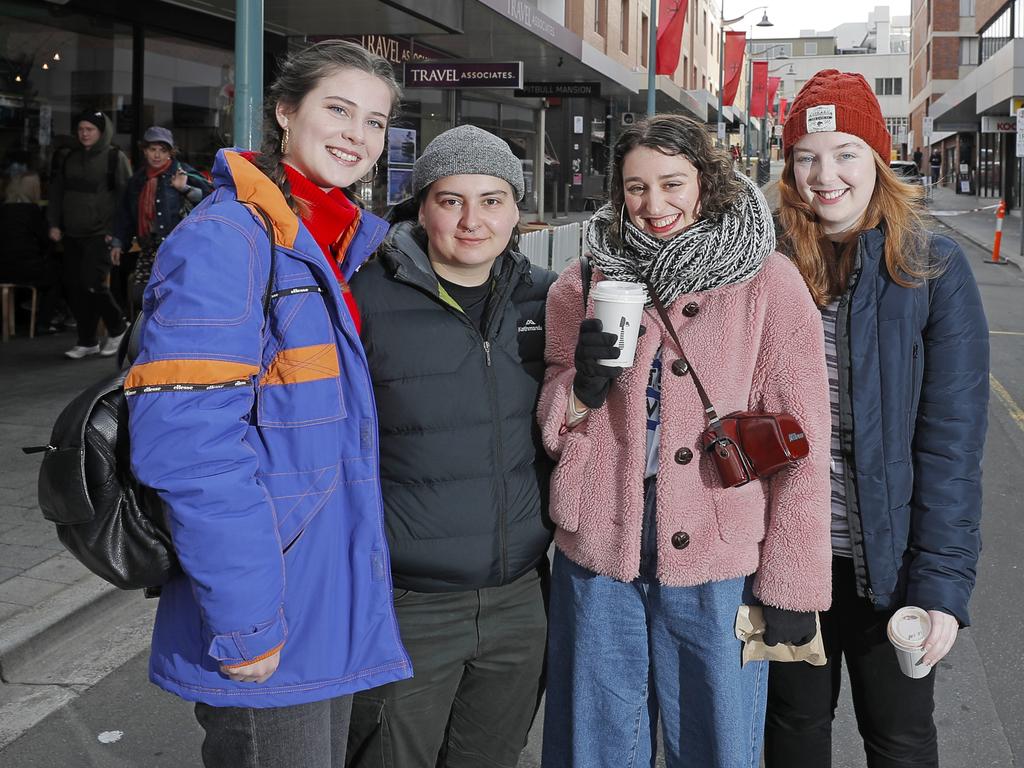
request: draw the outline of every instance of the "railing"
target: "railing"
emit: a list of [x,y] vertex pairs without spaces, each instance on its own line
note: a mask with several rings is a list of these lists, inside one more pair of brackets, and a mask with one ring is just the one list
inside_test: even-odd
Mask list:
[[582,252],[583,234],[587,222],[571,224],[529,232],[520,237],[519,250],[534,264],[559,273],[574,260],[579,258]]

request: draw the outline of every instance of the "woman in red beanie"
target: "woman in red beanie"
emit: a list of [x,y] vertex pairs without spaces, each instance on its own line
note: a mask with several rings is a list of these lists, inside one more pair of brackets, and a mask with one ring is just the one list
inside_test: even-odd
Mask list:
[[886,631],[890,616],[905,605],[924,609],[929,617],[922,664],[932,667],[951,650],[959,627],[970,624],[967,608],[980,549],[981,457],[987,423],[989,353],[987,324],[976,283],[962,251],[954,240],[925,231],[919,217],[920,189],[900,182],[888,166],[891,140],[875,96],[861,75],[828,70],[817,73],[798,94],[784,130],[785,165],[780,185],[782,239],[820,309],[824,328],[832,407],[832,494],[833,602],[820,620],[828,661],[825,667],[772,662],[770,674],[765,746],[766,768],[830,767],[831,725],[838,699],[842,657],[846,659],[858,724],[870,768],[939,765],[933,716],[935,673],[913,678],[902,673]]

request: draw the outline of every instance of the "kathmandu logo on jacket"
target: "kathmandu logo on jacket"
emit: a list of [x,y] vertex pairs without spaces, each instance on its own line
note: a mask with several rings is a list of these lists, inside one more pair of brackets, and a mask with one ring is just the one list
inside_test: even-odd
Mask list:
[[537,323],[533,319],[528,319],[524,325],[518,327],[517,329],[518,333],[540,331],[544,331],[544,326]]

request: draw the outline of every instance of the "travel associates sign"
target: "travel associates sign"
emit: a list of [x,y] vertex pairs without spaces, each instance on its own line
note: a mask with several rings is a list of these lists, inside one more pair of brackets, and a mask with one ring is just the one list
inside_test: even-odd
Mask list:
[[478,88],[501,88],[518,89],[523,87],[523,62],[470,62],[460,61],[404,61],[404,84],[406,88],[426,88],[449,89]]

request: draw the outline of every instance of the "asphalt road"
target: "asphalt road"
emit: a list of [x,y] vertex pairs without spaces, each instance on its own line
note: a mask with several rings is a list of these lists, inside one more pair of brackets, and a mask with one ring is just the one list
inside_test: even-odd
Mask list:
[[[965,244],[983,295],[991,330],[993,391],[985,466],[984,550],[972,606],[974,627],[964,632],[937,673],[937,713],[943,766],[997,768],[1024,765],[1024,653],[1024,521],[1021,517],[1023,489],[1016,485],[1024,476],[1024,332],[1024,275],[1016,268],[983,265],[986,254],[970,244]],[[76,690],[68,704],[37,724],[0,752],[0,764],[7,768],[49,768],[54,765],[111,768],[178,768],[184,765],[199,765],[200,730],[193,719],[190,706],[147,683],[144,651],[86,690]],[[865,768],[848,696],[844,694],[835,728],[835,768]],[[535,727],[519,768],[538,767],[540,728]],[[74,671],[65,671],[68,686],[74,688]]]

